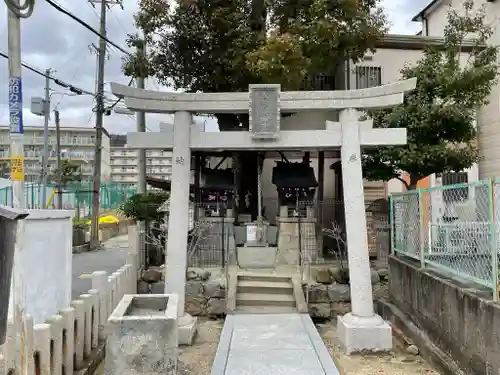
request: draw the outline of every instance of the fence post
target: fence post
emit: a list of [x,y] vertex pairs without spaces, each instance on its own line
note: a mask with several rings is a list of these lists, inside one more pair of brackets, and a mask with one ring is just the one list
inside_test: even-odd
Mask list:
[[394,200],[392,195],[389,195],[389,216],[388,220],[389,224],[390,246],[390,252],[393,256],[395,254],[394,250],[394,246],[395,226],[395,222],[393,217],[394,213]]
[[495,204],[495,180],[493,176],[489,182],[489,195],[490,237],[491,246],[492,264],[492,279],[493,301],[498,302],[499,297],[498,288],[498,259],[496,239]]
[[106,338],[105,333],[105,329],[109,313],[108,310],[108,295],[109,291],[108,282],[108,276],[106,271],[95,271],[92,275],[92,289],[99,291],[99,309],[98,313],[99,317],[99,339],[103,340]]
[[419,231],[419,240],[420,254],[420,258],[421,268],[425,268],[425,257],[424,244],[425,234],[423,226],[423,212],[422,193],[422,189],[417,189],[418,193],[417,197],[418,201],[419,221],[418,229]]

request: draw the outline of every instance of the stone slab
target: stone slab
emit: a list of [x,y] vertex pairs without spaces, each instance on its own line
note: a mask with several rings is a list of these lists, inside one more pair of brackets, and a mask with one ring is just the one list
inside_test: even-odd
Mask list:
[[188,314],[186,314],[178,320],[178,333],[179,345],[186,345],[191,346],[193,342],[197,329],[197,318],[193,317]]
[[336,375],[340,375],[308,314],[290,313],[288,314],[252,314],[228,315],[225,323],[212,369],[211,375]]
[[247,269],[259,269],[263,268],[266,269],[274,268],[276,261],[276,255],[277,251],[276,247],[263,247],[257,246],[253,247],[247,246],[242,247],[237,247],[237,263],[240,268]]
[[313,348],[308,350],[300,349],[292,350],[288,349],[278,350],[264,350],[251,350],[237,351],[231,350],[229,356],[225,375],[324,375],[324,372]]

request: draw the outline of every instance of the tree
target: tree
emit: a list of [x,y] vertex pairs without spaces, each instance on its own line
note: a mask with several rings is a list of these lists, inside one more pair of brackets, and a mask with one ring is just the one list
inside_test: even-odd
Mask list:
[[76,183],[80,183],[82,179],[80,167],[79,165],[67,159],[62,159],[61,163],[59,168],[53,171],[53,173],[50,177],[51,181],[56,184],[61,184],[61,188],[65,188],[72,184]]
[[[476,113],[479,108],[487,103],[492,87],[497,81],[499,67],[497,61],[498,46],[487,43],[494,29],[485,23],[485,8],[472,12],[473,2],[469,1],[464,4],[464,16],[452,9],[448,14],[448,23],[444,31],[444,42],[442,48],[430,47],[426,48],[422,59],[413,66],[406,66],[401,72],[403,79],[417,77],[417,89],[406,96],[403,104],[394,108],[370,113],[375,127],[407,129],[408,143],[404,146],[382,147],[368,151],[364,156],[364,172],[367,179],[380,180],[400,179],[408,189],[414,189],[419,180],[434,173],[457,172],[470,167],[479,160],[479,153],[475,143],[476,136],[475,123]],[[467,41],[473,45],[470,53],[466,54],[462,52]],[[404,181],[400,175],[404,172],[409,173],[409,181]]]
[[169,194],[163,191],[147,191],[147,192],[134,195],[122,202],[118,209],[119,213],[128,218],[131,218],[137,221],[158,222],[162,220],[165,215],[164,211],[158,211],[159,207],[169,198]]
[[[387,22],[377,0],[278,0],[271,2],[264,0],[177,0],[175,8],[166,0],[140,0],[138,12],[135,17],[137,27],[143,31],[148,46],[147,57],[135,55],[124,60],[124,73],[131,76],[154,76],[160,83],[190,92],[228,92],[247,91],[250,83],[280,83],[283,90],[298,89],[315,89],[315,79],[318,75],[335,76],[347,58],[357,62],[368,51],[374,48],[378,39],[387,31]],[[216,114],[220,130],[248,130],[248,114]],[[257,152],[239,153],[240,170],[257,171]],[[257,185],[255,173],[243,173],[241,183],[253,196],[257,196]],[[140,46],[139,35],[130,35],[128,42],[130,46]],[[251,213],[256,214],[256,200],[252,199]],[[239,197],[245,196],[244,191],[239,191]]]

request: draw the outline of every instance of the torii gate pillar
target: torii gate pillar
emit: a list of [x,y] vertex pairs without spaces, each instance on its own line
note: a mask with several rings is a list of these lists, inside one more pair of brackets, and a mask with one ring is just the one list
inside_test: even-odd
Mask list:
[[337,334],[347,354],[366,350],[373,351],[388,351],[392,349],[392,333],[391,326],[378,315],[374,313],[367,232],[361,153],[361,135],[363,130],[372,128],[372,120],[360,122],[359,118],[361,113],[355,109],[351,108],[340,111],[339,123],[327,122],[327,128],[334,127],[341,130],[341,157],[343,193],[346,227],[346,236],[348,247],[348,259],[350,283],[351,307],[351,312],[343,316],[338,316],[337,329]]

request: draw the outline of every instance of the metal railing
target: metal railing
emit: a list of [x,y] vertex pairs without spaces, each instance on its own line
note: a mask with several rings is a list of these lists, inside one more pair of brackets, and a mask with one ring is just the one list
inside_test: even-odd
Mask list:
[[[92,198],[92,189],[91,182],[82,181],[81,183],[74,186],[63,189],[63,209],[79,209],[83,212],[80,216],[88,216],[91,214]],[[113,183],[109,184],[102,184],[100,191],[100,205],[102,210],[114,209],[118,208],[119,204],[129,198],[136,193],[136,188],[130,186],[126,184],[120,184]],[[42,193],[42,185],[38,184],[26,184],[24,189],[27,208],[37,209],[46,207],[47,202],[43,202]],[[12,189],[10,186],[0,189],[0,205],[12,206],[13,202]],[[52,199],[48,208],[53,208],[57,207],[57,195],[55,194]],[[54,185],[48,185],[48,194],[51,194],[51,190],[54,189]]]
[[494,301],[498,301],[498,274],[500,227],[500,179],[493,179],[464,184],[458,184],[415,190],[404,193],[390,195],[391,247],[393,253],[401,254],[418,260],[422,267],[432,267],[435,271],[480,284],[493,290]]

